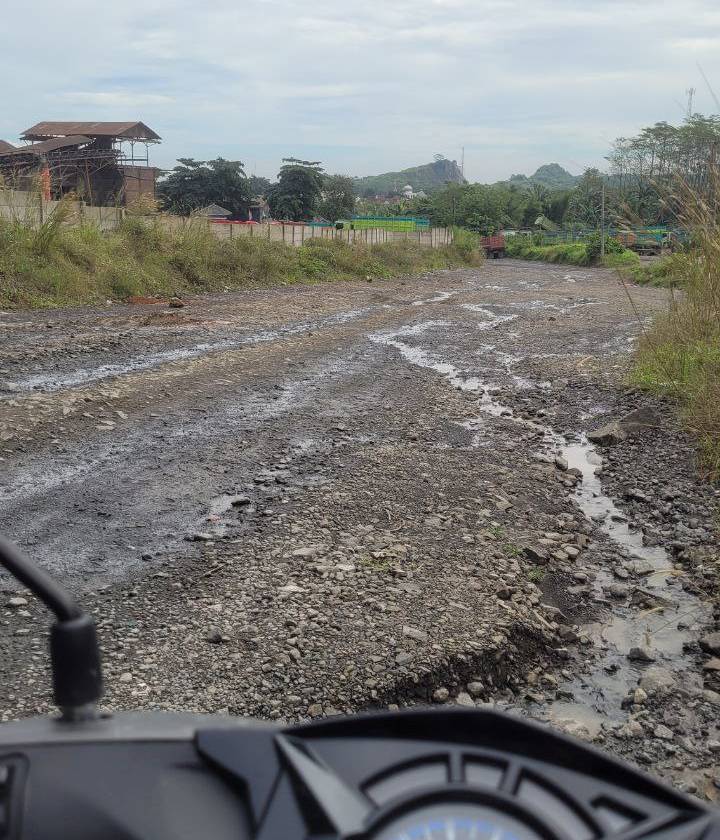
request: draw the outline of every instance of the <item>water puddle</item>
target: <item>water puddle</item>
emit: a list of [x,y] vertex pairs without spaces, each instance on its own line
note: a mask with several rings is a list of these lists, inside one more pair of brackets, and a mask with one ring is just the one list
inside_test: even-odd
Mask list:
[[434,297],[427,299],[414,301],[412,305],[415,306],[419,306],[428,304],[444,302],[457,293],[457,291],[441,291]]
[[[677,585],[672,561],[663,547],[647,545],[642,531],[633,528],[626,515],[604,491],[597,472],[603,461],[595,448],[584,435],[573,441],[544,424],[516,416],[511,408],[496,398],[496,392],[480,377],[465,374],[455,365],[400,339],[419,335],[446,322],[427,322],[389,335],[370,335],[371,340],[397,349],[403,358],[412,364],[441,374],[456,389],[478,393],[481,416],[463,421],[461,425],[472,432],[471,447],[485,446],[486,417],[490,415],[534,431],[542,448],[564,458],[569,470],[582,477],[571,497],[579,509],[619,550],[618,566],[624,566],[627,579],[632,571],[645,575],[640,585],[635,580],[627,589],[627,593],[613,603],[610,587],[617,582],[611,570],[598,566],[593,570],[592,597],[602,609],[603,617],[584,626],[583,632],[590,637],[601,654],[590,673],[574,679],[562,687],[563,696],[573,698],[549,703],[540,708],[541,717],[575,730],[581,729],[594,736],[609,722],[618,723],[624,719],[622,701],[636,686],[646,665],[627,658],[631,649],[638,647],[648,650],[653,661],[676,672],[681,672],[692,665],[684,647],[695,635],[690,628],[704,625],[710,619],[710,610],[701,600]],[[626,604],[636,596],[649,607],[638,609]],[[538,383],[527,380],[528,387],[538,387]],[[515,361],[510,356],[506,361],[509,368]]]

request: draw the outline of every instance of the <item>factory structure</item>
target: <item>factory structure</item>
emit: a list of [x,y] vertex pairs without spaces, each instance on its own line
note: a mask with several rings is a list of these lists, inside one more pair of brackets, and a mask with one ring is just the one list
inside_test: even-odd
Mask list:
[[22,144],[15,146],[0,139],[0,175],[4,184],[18,190],[40,190],[45,200],[58,200],[70,192],[90,206],[127,206],[140,197],[155,198],[156,182],[160,170],[150,165],[149,154],[150,146],[160,142],[160,136],[142,122],[69,122],[47,121],[38,123],[21,133]]

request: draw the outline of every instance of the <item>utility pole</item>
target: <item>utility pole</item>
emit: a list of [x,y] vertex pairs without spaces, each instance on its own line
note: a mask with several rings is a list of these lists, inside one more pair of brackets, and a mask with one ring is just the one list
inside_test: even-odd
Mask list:
[[687,107],[686,116],[689,120],[693,115],[693,99],[697,89],[691,87],[685,91],[688,98],[687,103]]
[[601,202],[601,230],[600,253],[601,259],[603,259],[605,255],[605,183],[603,179],[601,193],[602,197]]

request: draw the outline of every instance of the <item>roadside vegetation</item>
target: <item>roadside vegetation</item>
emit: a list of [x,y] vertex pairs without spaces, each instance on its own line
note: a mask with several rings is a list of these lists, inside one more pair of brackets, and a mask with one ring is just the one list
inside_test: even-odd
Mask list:
[[720,479],[720,220],[717,209],[720,204],[720,177],[713,173],[713,190],[710,199],[686,185],[682,188],[683,222],[693,234],[693,247],[686,252],[678,253],[658,262],[646,272],[647,281],[657,285],[682,288],[679,292],[671,291],[669,311],[657,318],[640,342],[632,375],[634,383],[652,391],[670,396],[678,401],[688,428],[698,437],[702,464],[712,478]]
[[632,268],[641,266],[639,258],[634,252],[626,249],[616,240],[608,236],[605,243],[605,257],[601,256],[601,243],[599,235],[594,235],[581,242],[546,244],[541,233],[530,236],[519,235],[506,238],[506,252],[508,256],[524,259],[582,266],[597,265],[613,268]]
[[299,248],[246,236],[224,241],[216,238],[203,220],[193,221],[175,229],[168,228],[159,216],[127,216],[118,230],[107,234],[90,224],[69,224],[72,204],[61,204],[49,219],[35,228],[20,221],[0,220],[0,308],[31,308],[66,306],[126,300],[134,296],[195,294],[272,285],[340,280],[376,279],[432,269],[477,264],[482,258],[474,234],[458,231],[453,245],[435,249],[405,241],[369,246],[315,238]]
[[639,284],[657,287],[674,288],[682,286],[686,274],[694,258],[692,254],[686,251],[681,251],[676,253],[665,256],[658,260],[636,266],[631,269],[630,276],[633,281]]

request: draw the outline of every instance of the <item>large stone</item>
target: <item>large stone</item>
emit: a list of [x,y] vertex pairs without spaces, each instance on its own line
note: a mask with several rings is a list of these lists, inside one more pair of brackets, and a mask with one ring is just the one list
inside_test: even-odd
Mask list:
[[421,642],[426,642],[428,638],[428,634],[426,632],[414,627],[405,625],[402,629],[403,635],[416,641]]
[[587,436],[590,442],[607,446],[618,443],[626,439],[627,435],[620,425],[616,420],[603,426],[596,430],[589,432]]
[[523,546],[523,552],[528,559],[537,564],[546,564],[548,561],[548,554],[544,549],[528,545],[525,546]]
[[703,637],[699,640],[699,644],[702,650],[713,655],[720,656],[720,632],[713,632]]
[[627,658],[632,661],[650,663],[655,661],[656,657],[649,648],[638,646],[630,649],[627,655]]
[[632,411],[625,415],[620,421],[620,425],[624,432],[631,435],[641,433],[649,429],[657,428],[661,426],[661,419],[656,410],[650,407],[644,407]]
[[619,420],[611,421],[598,429],[588,433],[588,438],[591,442],[606,446],[615,444],[624,440],[631,436],[641,434],[650,429],[661,427],[661,419],[655,410],[651,408],[639,408],[628,413]]
[[672,692],[675,688],[677,684],[676,678],[672,672],[666,668],[658,666],[653,666],[646,670],[639,681],[639,686],[649,694],[663,694]]

